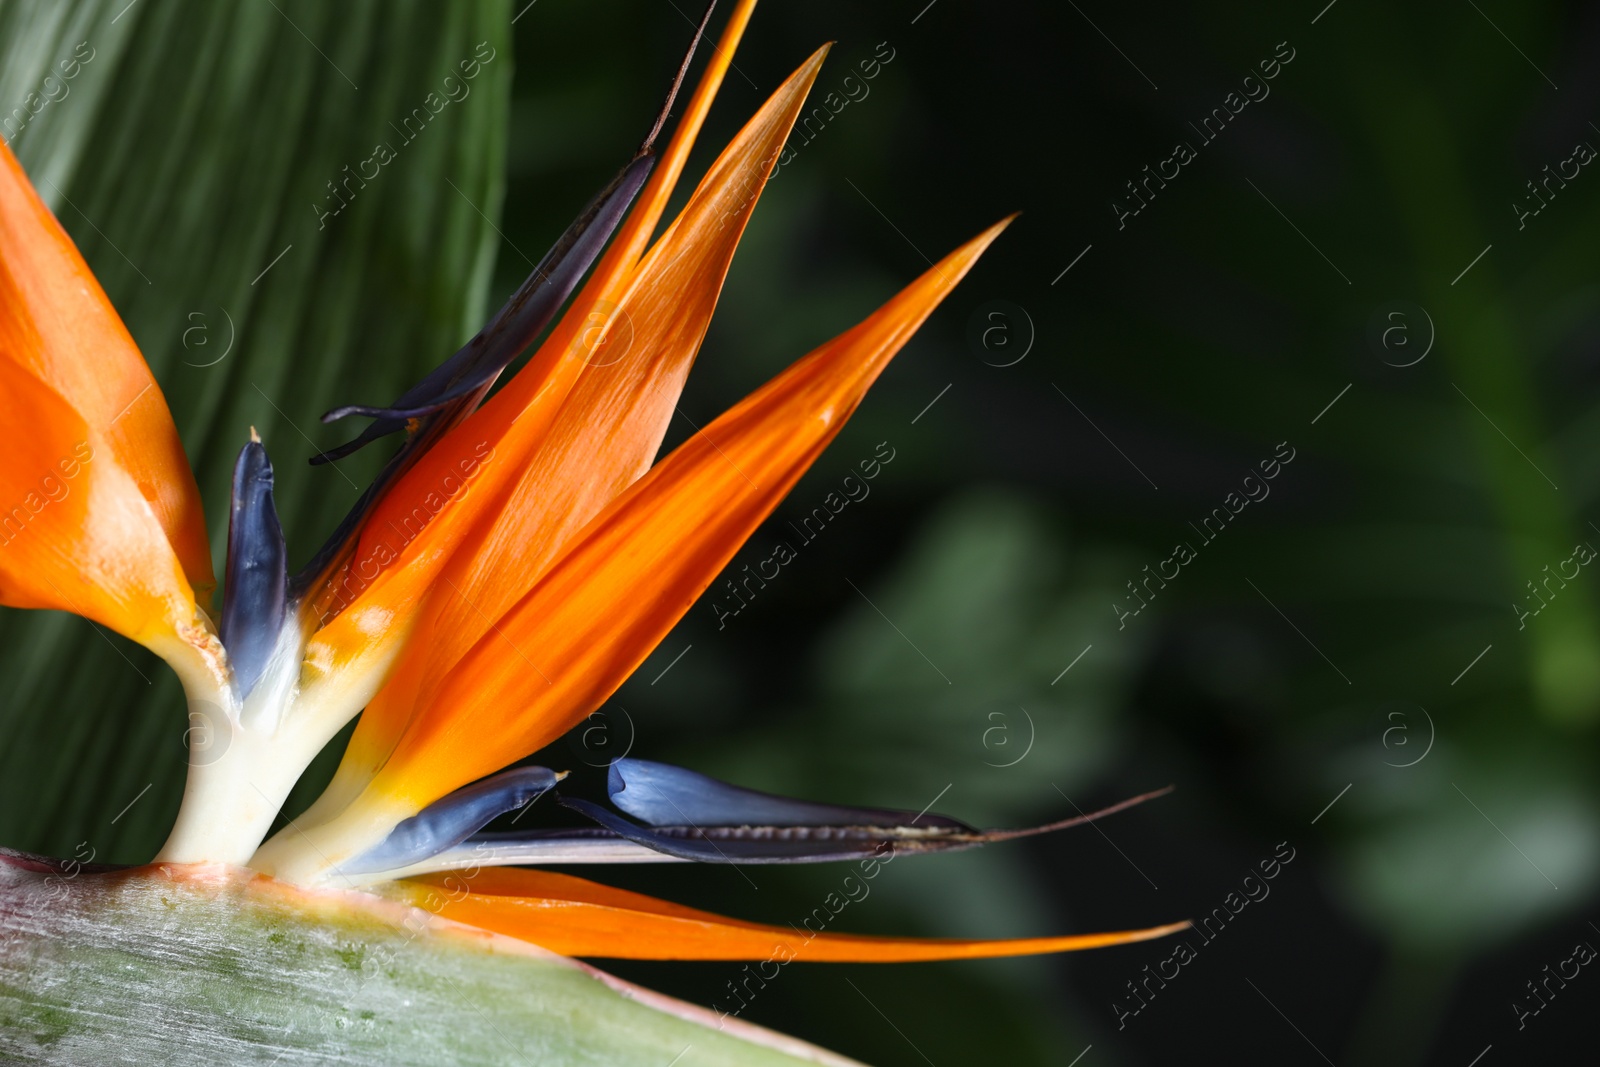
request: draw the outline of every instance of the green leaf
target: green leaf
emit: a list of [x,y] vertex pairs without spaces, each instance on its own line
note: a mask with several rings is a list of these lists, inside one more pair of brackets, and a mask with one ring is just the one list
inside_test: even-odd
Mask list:
[[[0,7],[0,128],[78,245],[132,331],[166,395],[206,500],[215,557],[223,555],[229,467],[254,424],[278,464],[277,496],[294,563],[308,558],[382,462],[382,446],[330,469],[306,467],[308,457],[354,432],[316,420],[337,402],[386,402],[464,341],[481,322],[497,238],[512,65],[508,4],[322,3],[300,0],[218,5],[165,0],[85,2]],[[185,777],[185,704],[171,672],[143,650],[71,616],[5,611],[0,618],[0,668],[9,689],[0,718],[0,842],[62,856],[84,841],[103,859],[139,861],[151,855],[172,823]]]
[[110,1062],[190,1064],[380,1064],[386,1067],[515,1064],[663,1067],[677,1056],[699,1067],[853,1063],[811,1046],[650,993],[519,941],[489,935],[363,893],[300,890],[233,868],[143,868],[108,874],[28,871],[0,855],[0,901],[11,931],[0,944],[0,1058],[8,1063],[95,1064]]

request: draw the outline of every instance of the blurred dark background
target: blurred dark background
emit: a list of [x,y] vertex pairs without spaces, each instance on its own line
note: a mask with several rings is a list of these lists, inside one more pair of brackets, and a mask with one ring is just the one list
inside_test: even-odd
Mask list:
[[[667,446],[875,306],[938,257],[1004,214],[1023,214],[888,370],[852,422],[732,567],[756,563],[864,459],[893,450],[877,479],[735,617],[699,604],[583,734],[543,755],[553,765],[601,765],[621,750],[816,799],[935,809],[986,826],[1048,821],[1170,783],[1176,792],[1097,826],[960,855],[897,861],[837,918],[839,931],[1001,937],[1127,928],[1239,909],[1172,979],[1174,940],[1044,959],[884,967],[788,966],[740,1014],[873,1063],[1158,1064],[1215,1054],[1246,1063],[1484,1064],[1555,1061],[1590,1045],[1585,971],[1539,1005],[1528,989],[1585,943],[1600,944],[1594,729],[1600,712],[1600,581],[1585,565],[1599,544],[1600,294],[1597,288],[1600,9],[1579,3],[1191,4],[1168,8],[898,1],[762,5],[739,51],[677,200],[744,119],[819,42],[837,42],[812,97],[828,114],[797,134],[745,237]],[[468,335],[634,146],[699,12],[673,1],[465,5],[443,32],[417,7],[288,8],[326,65],[275,17],[146,1],[104,35],[85,77],[143,78],[144,94],[101,92],[93,114],[24,132],[14,144],[26,164],[60,168],[58,210],[129,321],[172,401],[214,513],[235,443],[257,421],[278,455],[286,524],[303,558],[354,490],[301,460],[347,435],[315,420],[334,401],[381,398]],[[13,676],[0,749],[9,844],[132,863],[154,851],[181,793],[180,697],[151,658],[70,618],[5,617]],[[447,133],[410,151],[340,234],[306,236],[323,180],[370,150],[329,130],[345,77],[394,88],[373,115],[400,114],[481,37],[505,47]],[[844,870],[607,869],[603,879],[756,921],[797,922],[837,888]],[[737,964],[605,964],[647,986],[726,1009]],[[277,117],[303,142],[334,146],[255,198],[225,176],[262,171]],[[210,372],[183,315],[227,308],[247,347]],[[141,723],[142,749],[99,740],[92,715],[112,706]],[[154,114],[166,132],[115,157],[115,131]],[[242,35],[294,58],[231,64],[225,43]],[[27,769],[64,751],[76,775],[44,792]],[[1239,905],[1246,877],[1288,854],[1262,900]],[[282,245],[299,242],[265,290],[246,283]],[[126,668],[111,652],[134,657],[152,691],[125,698]],[[106,28],[121,2],[80,16]]]

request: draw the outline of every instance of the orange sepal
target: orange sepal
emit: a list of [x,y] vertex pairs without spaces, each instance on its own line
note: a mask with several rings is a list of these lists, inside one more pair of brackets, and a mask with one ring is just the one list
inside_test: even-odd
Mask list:
[[899,962],[999,957],[1075,951],[1154,939],[1186,929],[1190,924],[1184,921],[1140,930],[1005,940],[902,938],[846,934],[744,922],[546,870],[486,868],[469,877],[460,873],[432,875],[399,883],[400,892],[412,902],[446,918],[531,942],[566,956],[661,960],[771,960],[777,962]]
[[198,491],[163,397],[131,337],[70,239],[37,195],[9,148],[0,145],[0,420],[9,441],[0,463],[0,524],[0,603],[75,611],[147,644],[165,645],[173,633],[194,630],[194,590],[208,591],[213,581]]
[[605,360],[590,358],[554,422],[502,506],[481,521],[451,557],[421,612],[406,658],[360,720],[355,752],[386,750],[400,734],[412,707],[425,705],[442,677],[540,578],[578,532],[615,497],[648,470],[666,432],[691,365],[707,329],[737,245],[825,55],[825,46],[789,77],[719,156],[679,215],[632,274],[618,305]]
[[[445,678],[435,699],[415,714],[400,742],[366,791],[376,806],[414,810],[549,743],[602,703],[656,646],[837,433],[876,376],[1004,228],[1006,219],[957,249],[856,327],[808,355],[689,439],[601,513],[535,588],[502,617]],[[352,812],[358,822],[372,813]]]
[[[556,414],[615,315],[615,309],[671,195],[753,10],[755,0],[741,0],[734,10],[673,135],[636,202],[588,280],[525,367],[478,410],[434,444],[387,492],[366,523],[349,567],[322,598],[324,615],[337,614],[358,600],[384,611],[406,613],[416,605],[456,546],[482,516],[498,512],[509,483],[544,439]],[[327,644],[338,654],[367,643],[365,638],[328,627]],[[406,570],[417,573],[387,589],[392,573]]]
[[[327,667],[350,666],[358,658],[388,661],[423,601],[439,582],[440,572],[466,537],[501,510],[529,457],[536,455],[564,402],[600,342],[670,196],[751,15],[755,0],[742,0],[736,6],[665,151],[634,206],[589,279],[527,365],[477,411],[434,444],[387,492],[365,525],[350,561],[318,595],[316,607],[324,619],[335,616],[312,641],[311,658]],[[347,618],[341,614],[357,604],[362,609]],[[370,747],[373,739],[364,735],[358,747]],[[387,705],[395,699],[391,693],[378,699]]]

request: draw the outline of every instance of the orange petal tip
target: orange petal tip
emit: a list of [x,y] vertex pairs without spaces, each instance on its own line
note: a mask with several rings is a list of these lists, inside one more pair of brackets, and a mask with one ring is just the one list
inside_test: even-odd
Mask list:
[[1189,929],[1188,921],[1137,930],[1010,940],[967,940],[866,936],[745,922],[545,870],[483,868],[474,875],[432,875],[396,884],[395,892],[449,919],[522,939],[567,956],[669,960],[767,960],[818,962],[902,962],[1001,957],[1074,951],[1146,941]]

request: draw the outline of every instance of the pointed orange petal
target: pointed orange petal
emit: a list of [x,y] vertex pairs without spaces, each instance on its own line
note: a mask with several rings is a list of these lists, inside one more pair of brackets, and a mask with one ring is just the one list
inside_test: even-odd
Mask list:
[[[324,617],[337,616],[307,648],[313,665],[323,670],[350,666],[358,656],[370,660],[371,671],[380,675],[394,656],[418,605],[433,587],[444,564],[484,515],[498,514],[528,458],[536,453],[614,311],[670,196],[749,19],[755,0],[740,0],[667,147],[639,199],[590,278],[527,365],[479,410],[435,444],[387,493],[366,526],[349,565],[332,583],[319,607]],[[340,613],[359,603],[361,610],[344,619]]]
[[[608,324],[671,195],[749,19],[756,0],[741,0],[734,10],[669,143],[637,201],[589,279],[528,364],[475,413],[438,442],[391,488],[367,525],[354,556],[361,574],[348,582],[333,606],[341,610],[375,584],[375,579],[402,559],[402,553],[429,556],[434,538],[445,542],[444,559],[477,518],[503,501],[504,487],[545,437],[555,413],[588,362],[587,356]],[[453,487],[469,479],[481,483],[471,505]],[[394,609],[399,598],[371,595],[367,600]],[[421,532],[437,519],[441,528],[426,536]],[[407,590],[414,598],[425,585]],[[478,477],[480,463],[487,477]]]
[[435,700],[417,716],[373,785],[422,803],[503,766],[551,741],[603,702],[654,648],[829,442],[887,363],[1006,225],[1001,222],[955,251],[858,326],[818,349],[696,434],[625,493],[597,519],[536,588],[495,624],[445,679]]
[[640,193],[635,207],[623,225],[594,273],[594,279],[605,283],[581,294],[574,306],[590,305],[638,262],[663,214],[690,152],[729,67],[757,0],[741,0],[736,5],[711,56],[693,95],[678,122],[671,142],[661,155],[648,183]]
[[449,667],[497,619],[534,584],[571,538],[617,495],[647,471],[663,439],[694,357],[707,330],[733,255],[775,162],[828,50],[826,45],[807,60],[770,98],[714,163],[685,208],[631,276],[607,343],[591,359],[561,409],[560,415],[501,513],[453,558],[445,574],[453,591],[426,652],[431,662]]
[[537,581],[580,529],[648,469],[662,442],[693,359],[708,327],[737,244],[828,49],[820,49],[779,88],[714,163],[684,209],[631,276],[607,345],[586,365],[551,428],[498,514],[485,518],[449,560],[441,577],[443,585],[427,602],[409,654],[361,720],[355,752],[388,748],[403,728],[411,706],[424,702],[445,672]]
[[0,471],[0,601],[17,606],[57,608],[83,614],[148,645],[195,626],[194,586],[206,591],[213,581],[198,492],[159,388],[122,323],[69,238],[36,194],[10,150],[0,145],[0,419],[8,441]]
[[882,937],[823,932],[822,926],[831,913],[812,930],[810,916],[803,927],[781,927],[740,921],[544,870],[485,868],[472,875],[433,875],[400,883],[400,892],[414,903],[448,918],[534,943],[566,956],[662,960],[771,960],[775,962],[896,962],[998,957],[1074,951],[1154,939],[1189,928],[1187,921],[1139,930],[1008,940],[968,940]]

